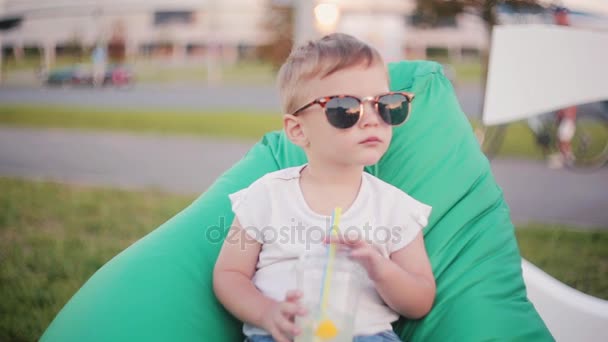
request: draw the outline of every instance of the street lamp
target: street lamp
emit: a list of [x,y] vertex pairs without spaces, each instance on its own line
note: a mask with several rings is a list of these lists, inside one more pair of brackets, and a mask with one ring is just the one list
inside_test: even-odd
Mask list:
[[334,31],[340,16],[340,9],[336,4],[332,3],[321,3],[315,6],[314,10],[316,25],[319,31],[324,34],[328,34]]
[[309,40],[319,38],[319,34],[327,34],[335,31],[340,15],[340,9],[335,3],[319,2],[315,0],[294,0],[295,19],[294,32],[294,42],[296,46],[304,43]]

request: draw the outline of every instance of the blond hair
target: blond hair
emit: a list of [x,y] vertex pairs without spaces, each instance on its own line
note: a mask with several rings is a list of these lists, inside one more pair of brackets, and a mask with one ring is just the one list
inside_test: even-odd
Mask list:
[[325,36],[317,41],[310,41],[294,49],[280,69],[277,78],[283,113],[292,113],[302,104],[297,92],[302,89],[303,83],[316,77],[323,78],[332,74],[337,71],[359,65],[369,67],[375,63],[383,63],[382,58],[376,49],[354,37],[343,33],[336,33]]

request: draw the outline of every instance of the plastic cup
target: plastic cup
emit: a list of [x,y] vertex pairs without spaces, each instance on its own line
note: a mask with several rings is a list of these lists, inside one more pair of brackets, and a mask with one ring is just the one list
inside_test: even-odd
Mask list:
[[[297,285],[302,294],[301,302],[309,313],[305,316],[296,316],[296,323],[300,328],[302,333],[295,337],[295,342],[323,342],[352,341],[354,334],[354,325],[361,285],[362,269],[360,265],[350,259],[345,251],[337,250],[334,257],[331,271],[326,274],[326,267],[328,260],[327,250],[320,249],[313,252],[308,252],[301,256],[296,268]],[[330,277],[325,310],[321,309],[322,293],[325,277]]]

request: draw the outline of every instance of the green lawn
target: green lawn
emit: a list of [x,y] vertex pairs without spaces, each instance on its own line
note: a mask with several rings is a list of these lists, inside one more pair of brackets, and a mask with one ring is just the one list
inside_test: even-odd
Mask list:
[[[207,109],[199,111],[189,110],[179,110],[175,111],[147,109],[125,109],[30,105],[0,105],[0,125],[43,128],[60,128],[102,131],[114,131],[134,133],[157,133],[175,135],[193,135],[255,140],[270,131],[282,128],[281,115],[277,112],[246,111],[237,109],[233,110],[219,110]],[[506,136],[498,152],[499,156],[534,159],[544,159],[541,148],[535,144],[535,137],[525,122],[519,121],[508,126]],[[608,138],[608,131],[602,129],[597,123],[593,123],[594,142],[603,144]],[[476,127],[480,125],[477,121],[472,120],[471,125]]]
[[[134,70],[138,83],[206,83],[208,78],[207,67],[204,62],[198,63],[189,63],[185,65],[172,65],[171,62],[166,63],[152,62],[138,62],[134,64]],[[271,85],[275,80],[276,75],[270,64],[249,62],[251,63],[239,63],[234,65],[221,67],[218,72],[219,82],[223,84],[258,85]]]
[[45,128],[62,128],[107,131],[120,131],[124,132],[198,135],[247,139],[257,139],[265,133],[282,127],[281,117],[278,113],[230,111],[223,110],[189,111],[98,109],[60,106],[20,105],[0,105],[0,125]]
[[[207,83],[207,66],[205,60],[196,61],[188,60],[182,61],[167,59],[154,59],[141,58],[134,60],[130,60],[126,63],[131,65],[138,83]],[[221,69],[221,83],[226,84],[274,84],[276,73],[271,64],[260,61],[243,61],[229,65],[224,65]],[[458,61],[451,60],[438,56],[432,56],[428,59],[449,65],[457,82],[468,83],[479,83],[483,72],[481,62],[477,59]],[[18,63],[13,56],[7,56],[3,64],[3,71],[8,75],[19,72],[34,72],[40,68],[42,61],[41,56],[33,55],[24,58]],[[90,53],[85,53],[81,57],[66,55],[57,55],[52,69],[57,69],[78,64],[90,67],[91,63]]]
[[[536,142],[536,138],[526,121],[517,121],[507,126],[505,137],[496,154],[505,157],[523,157],[533,159],[544,159],[542,148]],[[572,148],[575,151],[584,144],[587,158],[591,156],[598,156],[604,149],[608,140],[608,128],[600,123],[597,119],[581,118],[577,118],[577,126],[575,138],[572,141]],[[548,153],[557,152],[557,137],[553,136],[554,141],[551,145],[552,150]],[[471,121],[474,128],[480,125],[477,121]],[[586,139],[578,138],[583,135]]]
[[139,193],[114,190],[85,188],[47,183],[19,181],[0,178],[0,259],[0,341],[36,341],[55,315],[80,286],[102,265],[119,252],[175,214],[191,202],[192,198],[151,192]]
[[[21,61],[17,62],[13,56],[6,57],[2,66],[4,72],[9,73],[9,74],[16,71],[30,71],[34,72],[42,66],[43,61],[40,56],[28,56],[24,57]],[[54,68],[61,68],[78,64],[85,63],[89,62],[90,60],[87,55],[80,58],[76,56],[60,55],[56,56]]]
[[[251,112],[218,110],[190,111],[98,109],[79,107],[27,105],[0,105],[0,125],[46,128],[61,128],[131,132],[139,133],[146,132],[169,134],[183,134],[227,137],[243,139],[257,139],[266,132],[282,128],[280,113]],[[543,158],[540,150],[534,146],[533,136],[523,123],[518,123],[509,128],[505,143],[500,152],[504,155],[531,158]]]
[[[196,61],[177,61],[157,59],[157,60],[142,59],[126,62],[131,67],[138,83],[150,84],[192,83],[206,84],[208,80],[207,66],[204,60]],[[249,61],[222,66],[218,72],[219,77],[218,81],[222,84],[255,85],[271,85],[275,81],[276,73],[271,64],[258,61]],[[12,76],[19,74],[33,76],[40,67],[42,62],[40,57],[28,56],[18,63],[12,56],[7,58],[2,67],[7,77],[6,81],[11,84]],[[51,71],[67,67],[79,65],[89,70],[93,67],[88,53],[81,58],[74,56],[57,56]],[[31,76],[30,81],[35,80]]]
[[449,64],[452,66],[455,73],[455,77],[457,82],[468,83],[477,83],[481,82],[483,70],[480,62],[465,62],[461,63],[457,63]]
[[[0,299],[0,341],[29,341],[36,340],[61,308],[82,284],[101,266],[116,254],[187,206],[195,197],[172,195],[151,191],[134,192],[42,182],[35,182],[0,178]],[[578,232],[566,227],[536,225],[516,230],[523,255],[562,281],[602,298],[608,299],[608,232]]]
[[608,229],[593,231],[575,230],[571,227],[556,225],[531,224],[515,231],[522,255],[537,266],[561,281],[588,294],[608,300]]
[[[511,157],[533,159],[542,160],[544,156],[541,148],[536,145],[536,138],[525,122],[519,121],[509,125],[507,128],[505,137],[496,154],[503,157]],[[481,124],[476,121],[472,121],[473,127],[477,127]]]

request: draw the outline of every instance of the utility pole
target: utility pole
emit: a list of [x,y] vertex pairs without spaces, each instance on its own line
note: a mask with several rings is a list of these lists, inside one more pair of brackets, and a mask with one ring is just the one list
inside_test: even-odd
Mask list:
[[217,0],[211,0],[207,2],[207,15],[208,27],[207,25],[208,35],[206,53],[207,84],[212,85],[220,83],[222,78],[221,62],[222,44],[222,28],[218,19],[220,10],[219,1]]
[[314,9],[316,2],[315,0],[294,0],[294,15],[295,19],[294,32],[294,46],[298,46],[309,40],[317,38],[318,33],[315,27]]

